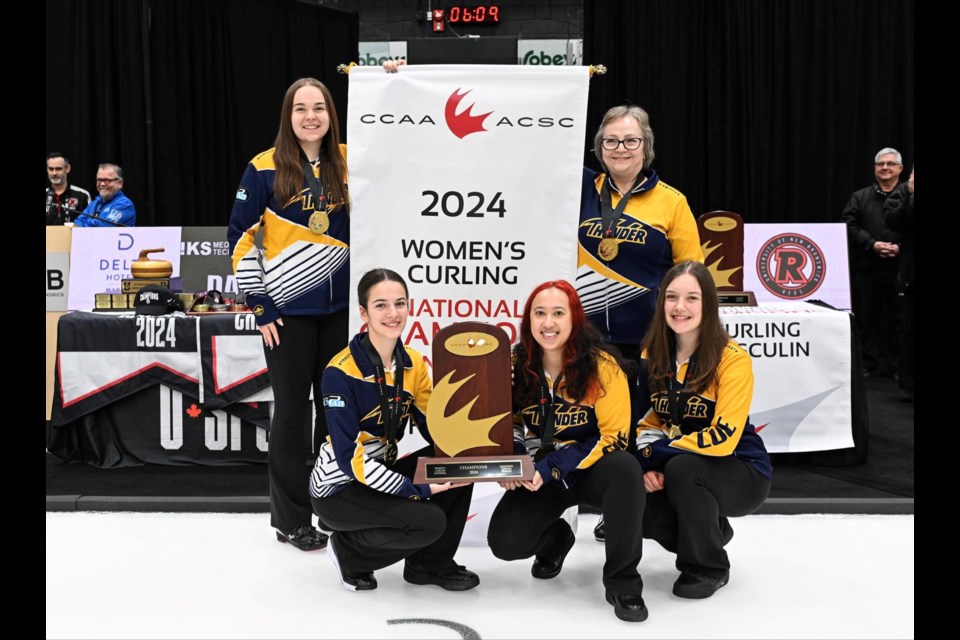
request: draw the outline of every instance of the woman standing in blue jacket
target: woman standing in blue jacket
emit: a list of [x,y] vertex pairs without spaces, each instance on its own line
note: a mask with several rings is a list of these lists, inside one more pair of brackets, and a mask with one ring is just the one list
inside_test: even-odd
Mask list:
[[[238,286],[256,317],[264,342],[266,359],[275,400],[268,454],[272,526],[277,529],[277,539],[305,551],[324,548],[328,537],[311,526],[311,505],[306,488],[309,468],[306,426],[312,387],[318,414],[315,443],[325,438],[325,424],[319,402],[323,365],[346,344],[348,334],[349,244],[349,203],[345,147],[340,144],[337,114],[329,90],[315,78],[301,78],[291,85],[284,96],[275,147],[252,158],[241,180],[229,222],[228,237]],[[258,230],[263,232],[262,251],[253,243]]]

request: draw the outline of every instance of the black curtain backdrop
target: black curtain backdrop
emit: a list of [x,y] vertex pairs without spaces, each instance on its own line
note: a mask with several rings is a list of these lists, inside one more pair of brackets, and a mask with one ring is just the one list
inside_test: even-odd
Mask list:
[[[874,154],[888,145],[903,152],[906,178],[914,157],[914,1],[910,0],[592,0],[584,2],[584,64],[606,64],[609,73],[591,79],[588,147],[607,107],[630,102],[649,111],[655,136],[655,168],[663,179],[686,194],[695,215],[720,208],[740,213],[746,222],[836,222],[852,191],[872,182]],[[591,152],[587,155],[589,166],[599,167]]]
[[[914,0],[592,0],[584,2],[584,62],[607,64],[609,73],[591,80],[588,145],[605,109],[628,100],[649,110],[656,135],[656,168],[664,180],[686,193],[695,214],[717,209],[737,210],[748,222],[835,222],[851,191],[871,183],[874,152],[888,145],[902,150],[908,169],[914,159]],[[283,91],[296,78],[312,74],[330,86],[345,130],[347,79],[334,71],[338,63],[358,59],[358,15],[287,0],[46,0],[46,150],[64,151],[73,162],[72,182],[91,190],[98,162],[117,162],[125,169],[125,190],[137,205],[139,225],[224,225],[243,166],[254,154],[272,145]],[[587,164],[598,166],[589,152]]]
[[114,162],[124,167],[125,191],[137,205],[138,226],[225,226],[244,166],[257,153],[273,145],[283,93],[292,81],[303,76],[316,76],[331,89],[341,122],[341,136],[346,132],[347,77],[336,72],[336,65],[358,59],[359,22],[356,14],[312,6],[293,0],[46,0],[46,151],[61,151],[72,160],[71,181],[93,192],[96,167],[100,162]]

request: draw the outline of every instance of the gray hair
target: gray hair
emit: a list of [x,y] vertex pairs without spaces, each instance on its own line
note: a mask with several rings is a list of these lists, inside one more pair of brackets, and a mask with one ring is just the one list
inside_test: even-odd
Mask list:
[[611,108],[606,112],[594,138],[594,153],[603,166],[602,147],[602,141],[605,127],[612,121],[625,117],[633,117],[639,124],[643,141],[644,162],[642,167],[648,170],[655,156],[654,151],[654,135],[651,127],[648,113],[640,107],[633,105],[622,105]]
[[98,165],[98,170],[102,170],[111,169],[115,172],[118,178],[122,181],[123,179],[123,170],[119,165],[111,163],[102,163]]
[[883,149],[882,149],[876,154],[874,162],[878,162],[882,156],[892,154],[896,156],[896,163],[902,165],[902,157],[900,152],[893,148],[888,147]]

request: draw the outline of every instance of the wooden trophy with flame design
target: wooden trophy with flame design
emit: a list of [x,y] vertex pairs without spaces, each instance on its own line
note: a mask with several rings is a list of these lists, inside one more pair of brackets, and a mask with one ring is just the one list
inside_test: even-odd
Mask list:
[[515,454],[513,447],[510,344],[507,334],[496,326],[478,322],[455,323],[439,331],[434,338],[433,359],[434,388],[427,409],[427,421],[437,457],[419,459],[414,478],[416,484],[447,482],[473,482],[532,479],[534,474],[533,461],[527,453]]
[[708,268],[718,289],[719,304],[726,306],[758,306],[753,292],[743,291],[744,271],[744,228],[742,218],[739,214],[728,211],[714,211],[701,215],[698,219],[698,230],[704,257],[704,263]]

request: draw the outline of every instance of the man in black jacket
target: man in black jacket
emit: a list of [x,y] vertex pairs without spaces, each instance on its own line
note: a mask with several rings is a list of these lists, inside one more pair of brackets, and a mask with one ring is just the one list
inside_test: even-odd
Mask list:
[[866,375],[892,376],[897,367],[899,347],[899,303],[896,286],[901,236],[887,226],[884,216],[884,202],[897,185],[903,168],[901,154],[893,148],[885,148],[876,153],[874,165],[875,184],[854,192],[844,210],[841,217],[848,230],[852,301],[861,340],[864,367]]
[[84,210],[90,201],[90,193],[86,190],[69,184],[68,178],[71,168],[69,161],[62,153],[53,152],[47,155],[46,166],[49,185],[46,189],[46,225],[61,225],[74,219],[78,214]]

